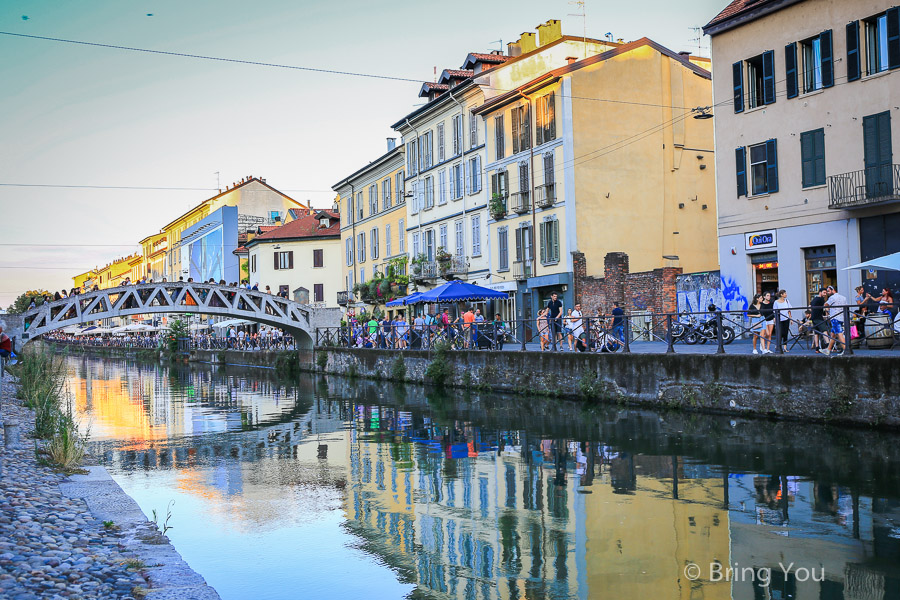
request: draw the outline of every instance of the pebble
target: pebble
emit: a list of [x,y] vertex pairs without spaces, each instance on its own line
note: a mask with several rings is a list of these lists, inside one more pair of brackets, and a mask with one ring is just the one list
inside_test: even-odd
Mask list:
[[15,398],[13,379],[4,373],[3,396],[0,400],[0,418],[14,418],[21,423],[22,447],[12,451],[4,449],[0,440],[0,460],[4,461],[0,480],[0,597],[18,600],[33,600],[44,598],[81,600],[102,599],[132,599],[135,587],[150,587],[142,573],[128,570],[123,563],[130,557],[120,546],[119,536],[113,531],[108,531],[92,515],[82,500],[63,497],[58,486],[66,477],[37,463],[34,452],[35,442],[29,433],[33,430],[34,414]]

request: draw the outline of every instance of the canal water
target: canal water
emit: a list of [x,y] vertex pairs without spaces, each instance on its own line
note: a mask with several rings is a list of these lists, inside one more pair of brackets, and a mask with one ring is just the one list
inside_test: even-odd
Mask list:
[[83,424],[90,427],[90,449],[148,515],[172,527],[167,533],[184,558],[227,600],[318,598],[487,598],[808,599],[900,599],[900,437],[888,433],[604,406],[460,391],[443,393],[417,386],[312,376],[284,382],[267,371],[193,365],[173,368],[122,361],[69,357],[70,388]]

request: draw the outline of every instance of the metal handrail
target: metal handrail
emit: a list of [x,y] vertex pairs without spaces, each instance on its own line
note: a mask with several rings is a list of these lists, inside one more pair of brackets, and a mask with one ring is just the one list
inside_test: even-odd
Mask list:
[[900,200],[900,165],[887,164],[832,176],[828,176],[829,200],[829,208],[836,209],[849,208],[896,200]]

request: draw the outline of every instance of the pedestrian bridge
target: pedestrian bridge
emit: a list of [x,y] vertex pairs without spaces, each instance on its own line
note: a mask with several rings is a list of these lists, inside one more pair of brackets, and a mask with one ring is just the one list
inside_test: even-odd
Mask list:
[[289,331],[295,338],[298,348],[310,350],[316,327],[335,326],[340,322],[340,309],[314,307],[261,292],[223,285],[178,282],[139,284],[112,288],[69,297],[43,304],[23,313],[23,331],[10,331],[9,336],[20,335],[20,339],[27,341],[54,330],[69,326],[108,318],[156,314],[202,314],[244,319]]

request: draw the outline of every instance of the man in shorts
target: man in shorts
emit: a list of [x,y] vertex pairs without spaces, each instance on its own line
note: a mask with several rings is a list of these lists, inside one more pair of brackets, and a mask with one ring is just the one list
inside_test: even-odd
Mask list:
[[823,354],[830,355],[837,340],[842,344],[842,351],[838,354],[843,354],[845,348],[846,348],[844,332],[845,328],[843,306],[848,304],[847,298],[838,293],[832,285],[826,288],[827,299],[825,305],[831,325],[831,338],[829,342],[828,348],[822,351]]

